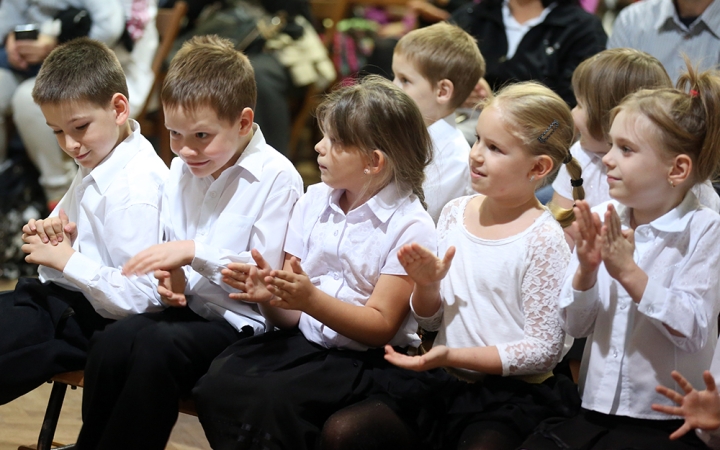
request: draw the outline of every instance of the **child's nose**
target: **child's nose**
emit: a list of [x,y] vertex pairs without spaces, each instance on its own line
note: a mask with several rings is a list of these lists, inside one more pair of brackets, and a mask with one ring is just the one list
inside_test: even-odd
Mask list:
[[80,148],[80,143],[67,134],[65,136],[65,145],[66,149],[71,150],[76,150]]

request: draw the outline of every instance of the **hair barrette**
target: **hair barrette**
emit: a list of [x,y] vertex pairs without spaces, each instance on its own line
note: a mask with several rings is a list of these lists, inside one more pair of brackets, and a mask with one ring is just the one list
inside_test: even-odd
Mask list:
[[581,178],[575,180],[571,180],[571,186],[575,188],[576,187],[581,187],[583,184],[583,179]]
[[562,161],[565,165],[570,163],[572,161],[573,157],[573,156],[569,151],[565,157],[564,157],[563,161]]
[[553,121],[543,133],[538,137],[538,141],[541,143],[546,143],[549,138],[559,126],[559,122],[557,120],[553,120]]
[[689,91],[689,95],[693,98],[697,97],[699,94],[698,90],[692,89]]

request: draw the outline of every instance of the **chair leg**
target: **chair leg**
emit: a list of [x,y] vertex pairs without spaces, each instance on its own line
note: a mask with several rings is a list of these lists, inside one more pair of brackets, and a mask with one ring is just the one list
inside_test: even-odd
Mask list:
[[[62,406],[68,385],[62,383],[54,382],[40,433],[38,440],[37,450],[50,450],[52,446],[52,442],[57,426]],[[70,446],[65,448],[74,448],[74,446]]]

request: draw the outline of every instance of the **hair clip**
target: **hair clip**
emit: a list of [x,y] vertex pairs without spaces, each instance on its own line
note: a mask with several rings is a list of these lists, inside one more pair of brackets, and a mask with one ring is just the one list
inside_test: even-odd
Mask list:
[[698,90],[692,89],[689,91],[689,95],[693,98],[696,98],[699,94]]
[[572,161],[573,157],[573,156],[569,151],[565,157],[564,157],[563,161],[562,161],[565,165],[570,163]]
[[581,187],[583,184],[583,179],[581,178],[578,179],[574,180],[575,179],[571,180],[571,186],[574,187]]
[[559,126],[559,122],[557,120],[553,120],[553,121],[543,133],[538,137],[538,141],[541,143],[546,143],[549,138]]

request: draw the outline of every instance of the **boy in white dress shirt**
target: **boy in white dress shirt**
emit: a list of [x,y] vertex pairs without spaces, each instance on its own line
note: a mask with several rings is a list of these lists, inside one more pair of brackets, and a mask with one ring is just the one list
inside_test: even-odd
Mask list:
[[466,100],[485,72],[485,62],[474,39],[461,28],[444,22],[412,31],[400,39],[394,51],[392,66],[395,84],[402,89],[417,103],[433,142],[433,160],[426,168],[423,188],[428,211],[436,223],[446,203],[453,199],[472,193],[468,163],[470,147],[460,130],[456,128],[455,110]]
[[55,374],[84,368],[90,337],[113,320],[129,315],[163,308],[152,275],[129,279],[122,276],[121,267],[137,252],[159,242],[160,196],[168,169],[142,134],[136,121],[129,119],[128,89],[123,71],[115,55],[105,44],[84,38],[59,47],[48,56],[37,78],[33,94],[60,146],[80,167],[69,190],[46,220],[30,220],[23,228],[24,251],[28,262],[39,264],[39,278],[20,279],[15,290],[0,294],[0,404],[5,403],[33,389]]
[[303,191],[301,178],[289,160],[267,144],[260,129],[253,121],[256,98],[255,78],[249,60],[230,41],[213,36],[199,36],[185,43],[172,61],[161,94],[166,124],[171,136],[171,148],[179,157],[174,159],[163,191],[161,220],[166,242],[144,250],[130,260],[122,270],[130,277],[153,272],[159,281],[158,291],[168,308],[164,311],[139,315],[117,322],[92,341],[85,372],[83,407],[84,424],[77,443],[80,449],[164,449],[178,414],[178,400],[187,395],[217,355],[233,342],[266,331],[266,323],[256,304],[232,300],[228,294],[237,291],[223,282],[222,270],[231,262],[254,263],[249,251],[257,248],[273,268],[282,267],[284,238],[293,206]]

